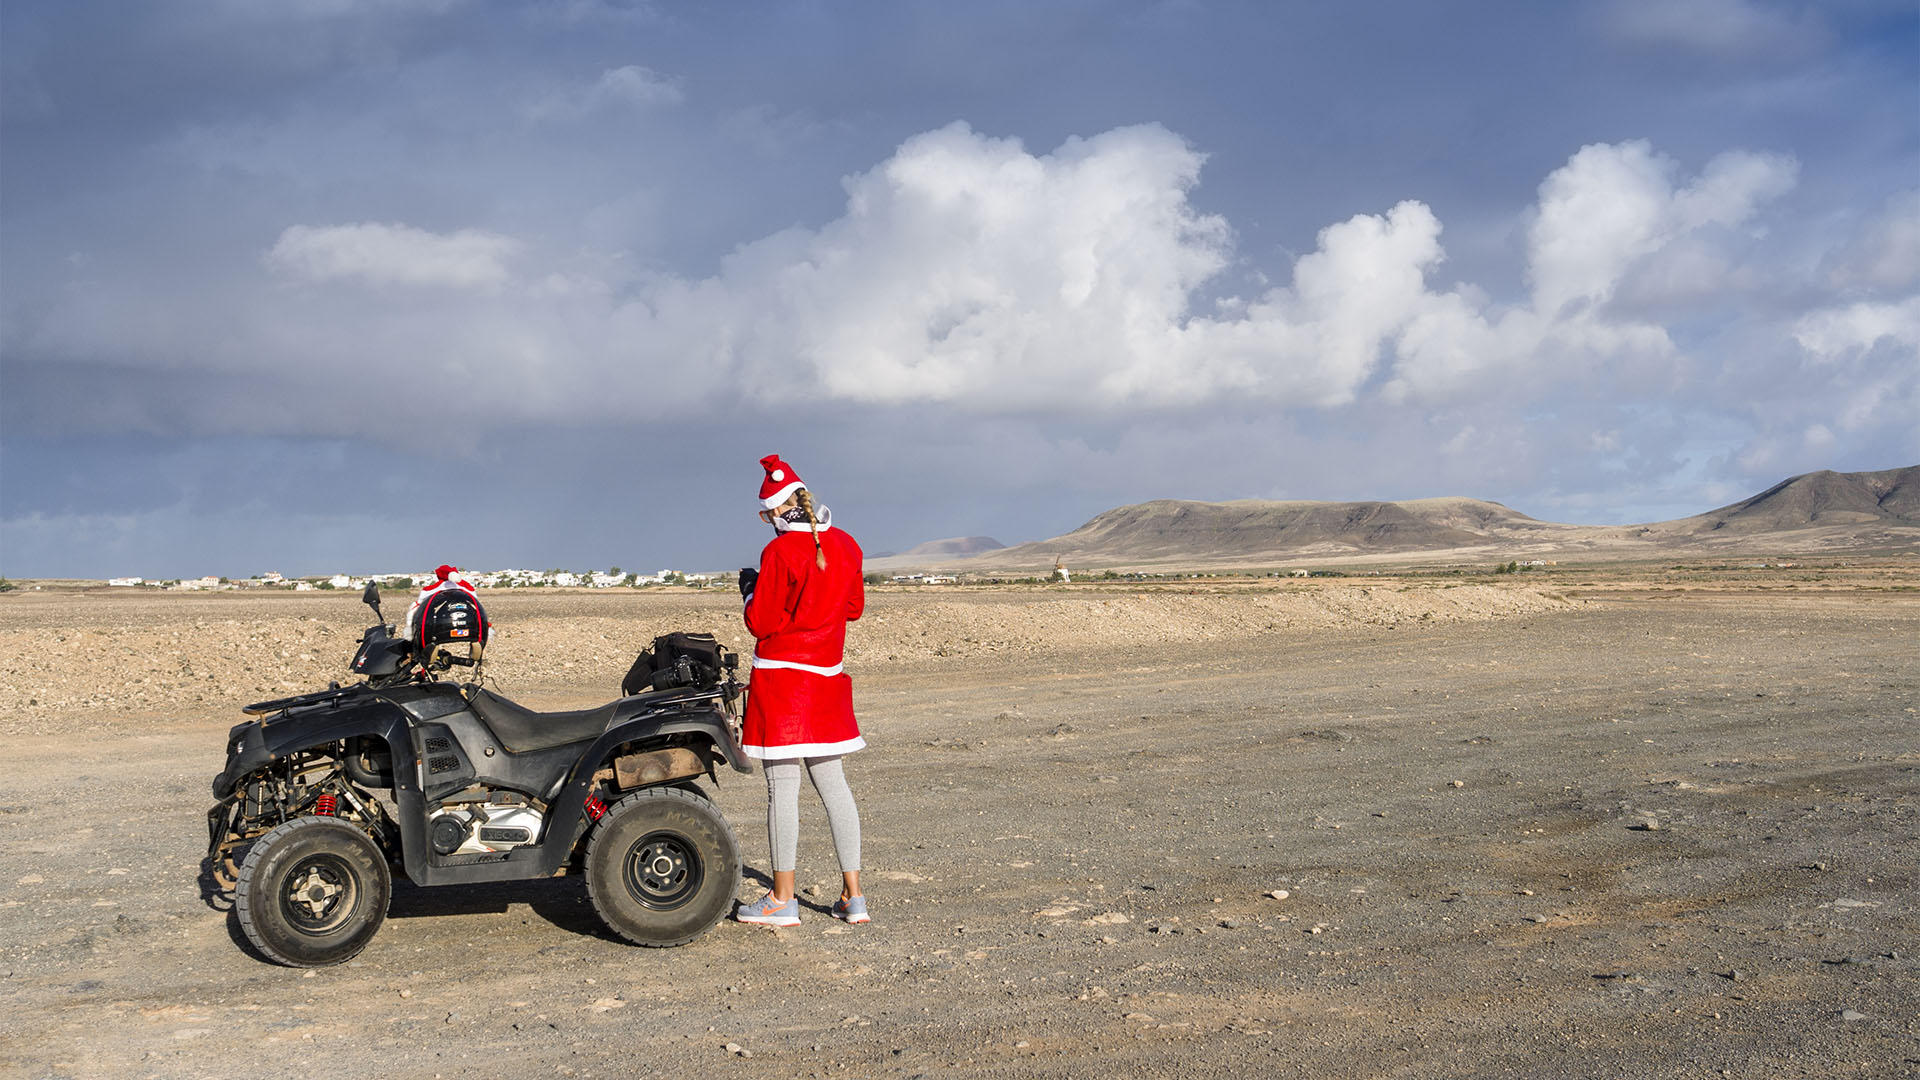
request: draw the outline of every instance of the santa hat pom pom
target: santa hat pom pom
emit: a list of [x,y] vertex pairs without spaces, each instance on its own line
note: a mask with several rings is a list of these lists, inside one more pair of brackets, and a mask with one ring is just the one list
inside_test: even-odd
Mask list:
[[805,486],[798,474],[775,453],[762,458],[760,462],[766,474],[759,492],[760,504],[766,509],[772,509],[781,505],[796,491]]

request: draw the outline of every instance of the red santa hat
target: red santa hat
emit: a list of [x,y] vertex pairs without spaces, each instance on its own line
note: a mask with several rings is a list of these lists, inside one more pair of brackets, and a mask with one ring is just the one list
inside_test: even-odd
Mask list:
[[460,569],[452,565],[442,564],[434,570],[435,580],[422,588],[423,594],[434,591],[450,582],[454,585],[470,593],[476,593],[475,587]]
[[804,487],[804,483],[791,466],[782,461],[776,453],[762,458],[760,462],[766,474],[759,492],[759,498],[764,508],[773,509],[780,506],[796,491]]

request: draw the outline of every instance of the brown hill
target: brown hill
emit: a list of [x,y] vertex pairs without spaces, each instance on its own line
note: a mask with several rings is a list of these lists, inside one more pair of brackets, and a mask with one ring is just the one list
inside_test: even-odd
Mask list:
[[938,568],[965,571],[1045,569],[1060,561],[1070,568],[1270,565],[1279,561],[1372,561],[1435,558],[1483,559],[1566,555],[1591,558],[1652,557],[1665,552],[1708,549],[1719,552],[1833,551],[1899,547],[1920,543],[1920,467],[1861,473],[1817,472],[1791,478],[1750,498],[1695,517],[1640,526],[1584,526],[1541,521],[1494,502],[1456,497],[1387,502],[1237,501],[1218,503],[1160,500],[1112,509],[1059,537],[976,554],[913,551],[884,561],[888,569]]
[[1401,501],[1395,504],[1426,521],[1470,533],[1492,536],[1530,538],[1553,532],[1564,527],[1527,516],[1496,502],[1457,497],[1441,497]]
[[1333,556],[1479,547],[1556,528],[1497,504],[1462,498],[1437,498],[1402,503],[1239,500],[1225,503],[1161,500],[1109,510],[1066,535],[969,556],[910,552],[884,560],[869,560],[881,569],[946,568],[1050,567],[1057,559],[1071,566],[1252,562],[1281,553]]
[[1776,532],[1822,525],[1920,524],[1920,464],[1900,469],[1846,474],[1825,470],[1793,477],[1747,499],[1672,524],[1698,532]]
[[1485,543],[1486,537],[1424,519],[1398,504],[1385,502],[1275,502],[1248,500],[1220,503],[1160,500],[1107,511],[1068,534],[1046,541],[1009,548],[998,555],[1011,559],[1051,554],[1085,561],[1090,557],[1124,557],[1141,559],[1192,558],[1216,559],[1251,556],[1278,550],[1351,550],[1410,551]]

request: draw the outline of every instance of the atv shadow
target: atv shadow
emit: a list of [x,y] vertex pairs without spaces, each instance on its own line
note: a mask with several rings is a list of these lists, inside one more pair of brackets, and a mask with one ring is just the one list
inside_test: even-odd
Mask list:
[[459,885],[439,885],[423,887],[396,877],[387,916],[390,920],[478,914],[506,914],[513,905],[526,905],[538,916],[561,930],[617,941],[602,925],[588,898],[583,877],[565,877]]
[[211,910],[222,913],[230,912],[234,908],[235,897],[233,889],[222,882],[215,872],[213,860],[207,859],[202,861],[197,881],[200,892],[200,900]]
[[[421,887],[396,876],[386,917],[390,920],[469,914],[507,914],[514,904],[524,904],[549,923],[562,930],[614,942],[621,940],[609,933],[593,911],[583,880],[575,877],[481,884]],[[286,966],[263,953],[248,939],[233,908],[233,891],[220,889],[208,863],[202,874],[203,901],[227,915],[226,929],[234,945],[251,958],[268,965]]]
[[245,954],[252,959],[269,966],[282,967],[289,966],[260,951],[248,938],[241,924],[238,912],[228,908],[225,927],[231,941]]

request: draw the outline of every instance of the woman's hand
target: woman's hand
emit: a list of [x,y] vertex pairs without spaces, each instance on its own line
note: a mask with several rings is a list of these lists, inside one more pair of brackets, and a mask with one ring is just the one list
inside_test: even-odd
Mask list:
[[739,572],[739,586],[741,597],[746,598],[753,593],[758,574],[757,569],[743,568]]

